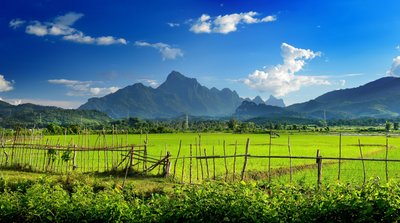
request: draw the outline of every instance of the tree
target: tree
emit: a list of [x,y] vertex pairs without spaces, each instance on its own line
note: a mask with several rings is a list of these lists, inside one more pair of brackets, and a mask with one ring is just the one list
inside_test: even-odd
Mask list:
[[395,130],[399,130],[399,123],[398,122],[394,122],[393,125],[393,129]]
[[228,123],[228,128],[231,130],[235,131],[238,125],[238,121],[236,119],[232,118],[231,118]]
[[385,129],[388,133],[392,127],[392,123],[388,121],[386,121],[385,125]]

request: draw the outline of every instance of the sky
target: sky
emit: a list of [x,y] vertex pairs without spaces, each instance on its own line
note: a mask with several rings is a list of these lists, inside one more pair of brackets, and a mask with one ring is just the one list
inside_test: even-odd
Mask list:
[[27,103],[56,106],[75,109],[92,97],[101,97],[138,82],[155,88],[163,82],[171,71],[178,71],[186,76],[195,78],[205,87],[228,88],[236,91],[240,96],[253,98],[259,94],[265,100],[271,95],[284,99],[287,105],[307,101],[329,91],[360,86],[384,76],[400,76],[400,2],[393,0],[382,1],[368,0],[319,1],[305,0],[171,0],[167,1],[159,0],[87,0],[83,1],[67,0],[1,0],[0,5],[0,99],[14,104]]

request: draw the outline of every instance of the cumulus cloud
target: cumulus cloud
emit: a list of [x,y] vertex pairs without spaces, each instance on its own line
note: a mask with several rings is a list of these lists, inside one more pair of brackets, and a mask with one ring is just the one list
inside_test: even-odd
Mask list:
[[135,44],[136,46],[145,47],[151,47],[157,49],[161,54],[163,60],[167,60],[168,59],[172,60],[178,58],[176,57],[181,57],[184,55],[181,49],[177,48],[173,48],[173,47],[167,44],[163,43],[150,43],[142,41],[136,41]]
[[170,22],[166,24],[169,25],[167,26],[174,28],[174,27],[178,27],[181,25],[178,23],[174,23]]
[[153,79],[139,79],[138,81],[146,85],[148,85],[154,88],[158,87],[159,85],[158,81]]
[[20,27],[26,23],[27,22],[23,20],[16,18],[18,19],[14,19],[9,22],[9,26],[13,29],[16,29]]
[[400,56],[398,56],[394,58],[392,64],[391,69],[385,73],[389,76],[400,76]]
[[[112,36],[108,36],[92,37],[83,33],[83,32],[72,27],[75,23],[85,15],[81,13],[70,12],[64,15],[58,16],[51,21],[44,22],[36,21],[30,21],[28,25],[25,28],[25,32],[28,34],[39,36],[41,37],[49,35],[54,36],[62,36],[63,40],[69,41],[77,43],[86,44],[106,45],[121,44],[126,45],[127,41],[122,38],[117,38]],[[23,25],[25,21],[18,19],[14,19],[10,21],[10,27],[14,29]]]
[[199,18],[196,21],[189,30],[195,33],[219,33],[226,34],[237,31],[237,26],[240,24],[247,24],[264,23],[276,21],[276,16],[272,15],[267,16],[263,18],[258,18],[259,13],[251,11],[244,13],[236,13],[224,15],[220,15],[216,17],[212,18],[208,14],[204,14]]
[[3,75],[0,74],[0,92],[4,92],[13,90],[13,86],[12,82],[6,80]]
[[91,81],[80,81],[76,80],[60,79],[51,79],[53,80],[48,80],[49,83],[54,84],[63,85],[69,89],[67,93],[68,96],[101,96],[112,93],[116,92],[119,88],[114,86],[110,87],[94,87],[95,82]]
[[304,49],[296,48],[286,43],[282,43],[281,48],[281,53],[283,60],[283,64],[279,64],[275,66],[255,71],[246,78],[243,82],[250,87],[262,92],[269,91],[275,95],[281,97],[286,95],[291,92],[300,90],[303,86],[318,85],[330,85],[329,81],[322,77],[299,75],[295,75],[295,73],[301,70],[305,66],[305,61],[320,56],[321,52],[314,52],[308,49]]

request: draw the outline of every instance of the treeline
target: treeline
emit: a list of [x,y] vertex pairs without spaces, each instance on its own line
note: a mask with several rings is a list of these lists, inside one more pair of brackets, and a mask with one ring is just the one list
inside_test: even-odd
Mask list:
[[346,120],[329,120],[326,122],[319,120],[311,120],[309,123],[305,122],[298,124],[292,120],[264,120],[256,119],[244,121],[233,118],[229,119],[212,120],[208,119],[196,119],[192,120],[183,118],[166,120],[146,120],[133,117],[132,118],[109,121],[108,122],[75,124],[77,123],[63,123],[51,122],[43,126],[39,125],[15,125],[12,129],[22,134],[25,131],[31,131],[23,134],[30,134],[32,129],[41,129],[43,134],[51,134],[55,135],[66,134],[81,134],[82,132],[91,133],[102,133],[111,134],[114,130],[114,133],[127,133],[131,134],[154,133],[169,133],[192,132],[197,132],[201,133],[210,132],[241,133],[266,133],[272,130],[277,131],[319,132],[341,131],[345,131],[368,132],[379,132],[399,130],[399,121],[389,121],[382,119],[368,119]]

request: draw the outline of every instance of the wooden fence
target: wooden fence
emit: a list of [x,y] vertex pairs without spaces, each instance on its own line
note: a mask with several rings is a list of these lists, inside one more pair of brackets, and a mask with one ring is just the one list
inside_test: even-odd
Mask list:
[[[338,157],[328,156],[324,156],[318,148],[315,156],[293,156],[291,152],[290,136],[287,145],[289,155],[271,155],[271,151],[272,143],[264,144],[268,146],[268,155],[253,155],[249,153],[250,139],[247,139],[244,150],[245,154],[237,154],[238,147],[236,142],[233,155],[226,155],[226,144],[224,140],[223,145],[223,155],[215,155],[214,147],[211,148],[212,154],[208,154],[206,148],[201,148],[200,143],[195,146],[197,148],[195,152],[198,155],[193,155],[193,145],[189,144],[190,156],[181,156],[181,143],[176,156],[171,157],[172,166],[172,176],[175,181],[182,183],[187,183],[192,184],[197,182],[201,182],[205,180],[215,180],[228,182],[252,180],[252,177],[247,177],[248,169],[248,165],[251,159],[260,159],[265,160],[268,165],[267,170],[263,170],[263,177],[269,181],[280,176],[285,175],[289,178],[289,182],[292,182],[294,173],[303,170],[302,166],[296,166],[291,163],[295,160],[314,161],[314,164],[307,164],[308,170],[315,171],[315,182],[319,187],[323,181],[323,163],[330,165],[334,164],[337,165],[335,180],[340,181],[343,174],[343,163],[348,162],[358,162],[362,165],[361,174],[364,184],[367,178],[366,162],[376,162],[384,164],[384,168],[378,171],[383,171],[386,181],[389,181],[389,163],[400,163],[400,159],[388,159],[389,150],[388,137],[386,136],[386,145],[375,145],[384,147],[385,158],[378,158],[364,157],[363,152],[363,146],[358,138],[358,144],[350,146],[358,146],[359,150],[359,157],[342,157],[342,136],[340,133]],[[284,168],[273,168],[271,165],[276,159],[287,160],[288,166]],[[223,163],[223,167],[216,167],[217,160]],[[238,166],[238,159],[242,159],[241,166]],[[396,171],[400,174],[400,165]],[[228,160],[230,160],[230,165],[228,165]],[[216,175],[217,169],[219,173]],[[355,175],[361,173],[357,172]]]
[[62,146],[62,145],[36,144],[12,143],[10,144],[2,144],[0,156],[0,168],[18,169],[37,172],[66,173],[72,171],[84,173],[100,173],[104,172],[115,173],[126,170],[134,171],[139,174],[146,174],[158,167],[163,169],[163,172],[157,172],[161,175],[168,175],[169,158],[170,154],[166,154],[163,158],[147,155],[147,145],[132,145],[108,147],[86,147],[74,145]]

